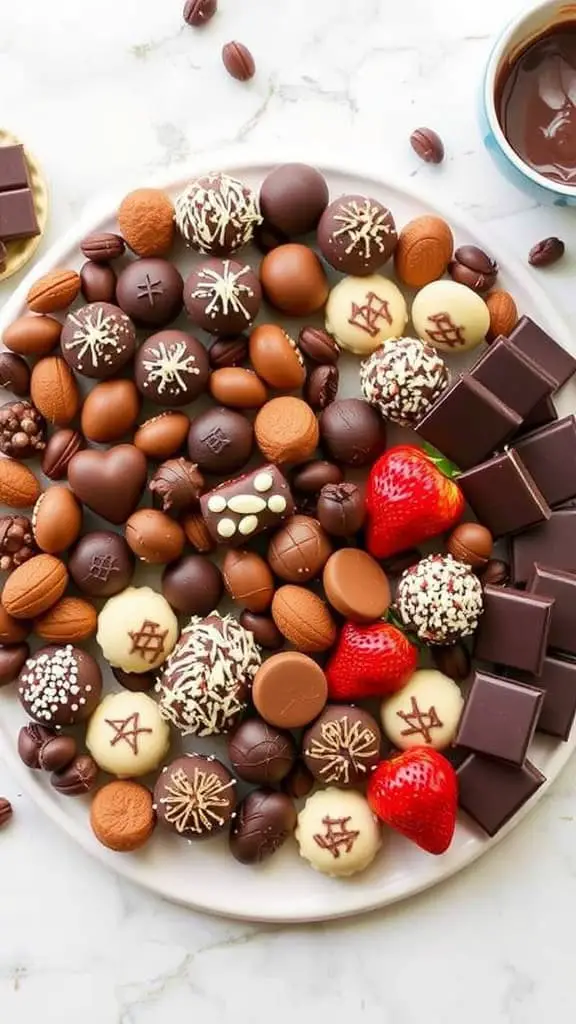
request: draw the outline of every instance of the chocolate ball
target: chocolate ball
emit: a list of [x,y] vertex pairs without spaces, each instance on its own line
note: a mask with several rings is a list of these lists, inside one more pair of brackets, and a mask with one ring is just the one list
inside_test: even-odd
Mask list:
[[275,307],[290,316],[306,316],[322,309],[328,297],[329,286],[325,271],[317,255],[307,246],[292,243],[275,248],[265,256],[260,267],[260,277],[266,298]]
[[318,244],[322,254],[329,264],[342,273],[354,276],[365,276],[375,273],[390,258],[397,244],[397,236],[394,219],[389,209],[377,200],[364,196],[354,194],[343,196],[332,202],[323,213],[318,228]]
[[252,633],[257,644],[261,647],[267,650],[279,650],[284,646],[285,642],[284,638],[276,626],[272,618],[262,614],[253,613],[248,610],[244,610],[239,617],[240,624]]
[[80,271],[81,288],[82,294],[87,302],[105,302],[114,303],[116,299],[116,274],[113,268],[106,264],[88,260],[82,267]]
[[90,597],[108,598],[124,590],[130,584],[134,571],[135,557],[123,536],[111,531],[93,531],[83,536],[69,556],[68,567],[72,579],[80,591]]
[[201,471],[225,476],[242,468],[250,458],[254,442],[254,433],[252,423],[238,412],[222,407],[214,407],[199,415],[192,421],[188,435],[188,450],[191,461],[197,464]]
[[236,815],[232,822],[229,844],[232,855],[242,864],[254,864],[259,863],[277,851],[294,831],[297,821],[297,813],[291,800],[286,794],[262,789],[251,792],[240,804]]
[[317,520],[303,515],[293,515],[273,537],[268,548],[267,557],[273,572],[282,579],[294,583],[305,582],[319,575],[332,552],[332,545],[327,535]]
[[226,828],[233,814],[236,804],[236,784],[228,769],[216,758],[194,753],[181,756],[162,769],[154,790],[154,806],[160,823],[185,839],[194,840],[212,837]]
[[84,306],[78,310],[67,315],[62,330],[60,342],[63,356],[71,369],[89,378],[104,379],[117,375],[133,356],[136,348],[136,334],[133,322],[118,306],[105,302],[94,302]]
[[492,586],[505,586],[510,583],[511,577],[510,565],[506,561],[499,559],[490,559],[483,570],[480,575],[481,582],[483,586],[491,585]]
[[278,166],[266,176],[261,187],[260,196],[261,211],[265,221],[268,225],[288,238],[302,235],[314,230],[328,202],[329,196],[328,186],[323,176],[317,169],[303,163],[290,163]]
[[493,537],[487,528],[478,523],[469,522],[458,525],[452,532],[446,543],[446,550],[458,561],[471,566],[475,569],[480,569],[486,565],[491,555],[493,547]]
[[303,494],[317,495],[325,485],[341,483],[343,479],[342,469],[334,464],[323,460],[318,460],[304,464],[293,471],[291,479],[293,488]]
[[330,535],[340,537],[348,537],[358,532],[364,523],[365,515],[365,506],[364,499],[360,490],[356,484],[349,482],[344,482],[339,484],[328,484],[321,489],[317,505],[317,512],[320,523]]
[[184,288],[184,300],[188,314],[193,324],[212,334],[221,335],[232,335],[240,333],[251,325],[258,313],[262,296],[260,283],[256,274],[249,266],[234,261],[212,258],[198,265],[186,280]]
[[367,712],[357,707],[328,705],[316,721],[305,732],[302,741],[302,750],[306,765],[315,778],[326,785],[332,785],[342,788],[358,788],[363,786],[381,759],[381,731],[375,719]]
[[217,607],[222,597],[223,583],[220,571],[214,563],[200,553],[182,557],[168,566],[162,575],[162,594],[176,612],[188,615],[206,616]]
[[99,666],[93,657],[81,649],[69,644],[65,646],[50,645],[39,649],[27,660],[17,680],[18,697],[29,717],[43,725],[54,727],[67,726],[88,719],[99,702],[102,688],[102,678]]
[[384,422],[376,411],[366,402],[360,399],[350,398],[333,402],[322,413],[319,420],[321,446],[334,461],[355,467],[370,465],[384,451],[386,444],[386,430]]
[[256,195],[250,187],[224,173],[210,173],[191,182],[175,200],[175,219],[177,227],[188,245],[206,255],[215,256],[225,256],[249,244],[253,237],[255,228],[262,220]]
[[276,785],[287,775],[295,762],[296,756],[295,743],[290,733],[277,729],[258,718],[251,718],[242,723],[228,739],[228,755],[234,770],[241,779],[254,784]]
[[174,320],[180,313],[183,303],[183,281],[179,272],[172,263],[165,259],[149,257],[136,260],[128,264],[119,275],[116,287],[117,304],[138,324],[145,326],[164,327]]
[[137,352],[134,364],[134,378],[138,389],[144,397],[164,407],[175,408],[188,404],[196,399],[206,388],[210,372],[207,353],[203,346],[195,337],[179,330],[166,330],[153,335],[146,340]]

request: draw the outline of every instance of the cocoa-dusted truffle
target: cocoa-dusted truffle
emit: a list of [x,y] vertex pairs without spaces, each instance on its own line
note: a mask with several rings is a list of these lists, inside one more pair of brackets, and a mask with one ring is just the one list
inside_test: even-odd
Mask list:
[[241,182],[224,173],[214,173],[199,178],[189,184],[177,198],[175,204],[175,218],[177,227],[189,246],[207,255],[227,255],[250,243],[256,226],[262,223],[257,197],[252,190]]
[[379,410],[383,418],[403,426],[414,426],[431,408],[448,385],[449,375],[446,365],[437,351],[418,339],[401,338],[388,340],[360,364],[360,382],[363,395],[366,401]]
[[445,645],[454,643],[462,637],[472,634],[476,629],[483,610],[483,596],[482,585],[470,566],[458,562],[450,555],[435,554],[421,560],[403,574],[399,582],[396,597],[396,609],[405,628],[414,632],[423,643]]
[[160,500],[163,511],[178,514],[196,505],[204,488],[204,479],[196,464],[190,462],[183,458],[174,458],[166,461],[159,466],[149,482],[149,490]]
[[352,194],[343,196],[332,202],[323,213],[318,226],[318,244],[324,258],[338,271],[355,276],[362,276],[374,273],[390,258],[397,244],[397,234],[394,220],[390,210],[377,200],[365,196]]
[[9,457],[19,459],[28,459],[36,456],[46,448],[46,423],[42,415],[31,402],[19,400],[7,403],[0,407],[0,452]]

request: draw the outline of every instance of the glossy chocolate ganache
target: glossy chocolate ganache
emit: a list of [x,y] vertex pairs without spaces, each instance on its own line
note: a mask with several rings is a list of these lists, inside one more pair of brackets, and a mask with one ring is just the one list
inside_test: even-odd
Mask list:
[[533,169],[551,180],[576,187],[576,22],[556,26],[530,44],[512,64],[503,69],[496,91],[497,114],[504,134],[518,155]]

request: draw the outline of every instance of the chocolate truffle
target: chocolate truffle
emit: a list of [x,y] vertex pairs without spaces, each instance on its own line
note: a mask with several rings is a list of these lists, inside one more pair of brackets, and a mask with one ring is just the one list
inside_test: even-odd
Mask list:
[[118,307],[109,303],[98,302],[89,304],[72,313],[68,314],[64,322],[61,337],[61,345],[62,355],[71,368],[87,377],[98,379],[105,379],[116,375],[133,357],[136,347],[136,332],[131,319]]
[[244,864],[254,864],[259,863],[276,852],[294,831],[297,820],[297,814],[293,802],[286,794],[267,789],[260,789],[249,793],[239,805],[237,814],[232,821],[230,836],[230,850],[235,859]]
[[161,716],[157,703],[143,693],[125,691],[107,694],[91,716],[86,735],[86,745],[89,752],[102,770],[122,778],[143,776],[157,769],[168,752],[170,741],[169,727]]
[[350,481],[334,484],[328,484],[322,487],[318,500],[317,507],[318,518],[322,526],[330,535],[340,537],[348,537],[358,532],[364,523],[365,515],[365,506],[362,494],[358,486]]
[[249,266],[231,260],[212,258],[198,265],[187,278],[184,287],[184,300],[188,314],[193,324],[212,334],[219,335],[230,335],[239,334],[251,325],[258,313],[261,301],[261,287],[257,276]]
[[385,425],[377,412],[368,403],[356,398],[349,398],[336,401],[323,411],[319,420],[321,444],[328,456],[338,463],[356,467],[370,465],[383,451],[386,445],[386,432]]
[[411,316],[414,327],[419,337],[439,350],[454,354],[472,349],[484,341],[490,326],[490,313],[484,300],[470,288],[456,282],[442,280],[429,283],[417,293],[412,306]]
[[291,396],[281,396],[270,400],[260,409],[256,417],[254,428],[257,444],[265,458],[271,462],[280,464],[287,463],[299,463],[311,457],[316,449],[319,437],[318,423],[313,411],[302,399]]
[[295,834],[301,855],[315,870],[332,877],[347,877],[366,869],[374,859],[380,847],[382,839],[381,830],[366,800],[359,792],[332,787],[310,795],[299,815]]
[[129,673],[147,673],[159,667],[166,659],[175,646],[179,631],[177,619],[165,598],[150,587],[127,588],[107,601],[99,613],[97,639],[104,657],[113,668],[118,667]]
[[204,488],[204,480],[196,465],[182,458],[168,460],[160,465],[148,483],[149,489],[155,497],[159,498],[164,512],[178,514],[196,505]]
[[177,758],[162,770],[154,788],[154,808],[161,824],[171,829],[187,840],[209,838],[218,834],[228,825],[236,805],[236,783],[227,768],[217,759],[197,754],[187,754]]
[[402,338],[388,340],[360,364],[360,384],[365,400],[378,409],[383,418],[402,426],[414,427],[431,408],[449,383],[449,373],[441,356],[430,346],[417,339]]
[[247,631],[230,615],[222,617],[216,612],[206,618],[194,617],[182,632],[179,640],[164,668],[157,686],[162,714],[184,735],[209,736],[230,731],[243,713],[247,704],[249,687],[261,662],[260,653],[252,634]]
[[99,702],[102,688],[102,678],[100,669],[94,658],[84,651],[71,645],[62,646],[50,645],[40,649],[25,662],[17,681],[19,699],[30,718],[44,725],[59,727],[72,725],[89,717]]
[[266,785],[276,785],[288,774],[295,762],[296,756],[295,743],[290,733],[275,728],[259,718],[250,718],[238,726],[228,741],[228,756],[235,772],[242,779],[250,783]]
[[406,301],[398,286],[392,281],[376,273],[365,277],[352,276],[343,278],[331,291],[327,302],[325,326],[328,333],[334,336],[340,348],[361,356],[367,356],[388,339],[402,337],[408,317]]
[[191,423],[188,435],[188,450],[191,461],[196,463],[201,471],[224,476],[241,469],[249,459],[252,453],[254,438],[253,426],[249,420],[239,412],[222,407],[213,407],[195,417]]
[[396,749],[401,750],[423,746],[430,746],[437,750],[444,750],[453,743],[460,719],[464,702],[460,689],[454,680],[439,671],[432,669],[422,669],[415,672],[401,690],[384,699],[381,706],[380,714],[384,732]]
[[94,531],[83,536],[69,556],[68,567],[72,579],[80,591],[90,597],[110,597],[125,589],[131,581],[133,575],[135,562],[134,556],[127,543],[121,535],[111,531]]
[[369,776],[381,759],[381,733],[378,724],[368,712],[353,706],[328,705],[313,725],[305,732],[302,742],[302,749],[306,765],[319,782],[345,788],[360,788],[365,784]]
[[269,226],[288,238],[299,236],[314,230],[328,202],[329,193],[327,184],[323,176],[317,169],[303,163],[288,163],[277,167],[267,175],[262,184],[260,192],[260,203],[262,215]]
[[265,256],[260,267],[260,278],[265,295],[269,303],[286,314],[298,317],[307,316],[321,309],[328,298],[329,286],[324,268],[319,258],[314,251],[305,245],[292,243],[277,247]]
[[165,259],[149,257],[137,260],[127,265],[119,275],[116,288],[117,303],[138,325],[160,327],[166,326],[178,316],[183,306],[183,281],[179,272],[172,263]]
[[206,616],[217,607],[222,597],[223,583],[220,569],[211,561],[200,553],[182,557],[168,566],[162,575],[162,593],[171,606],[176,612],[189,615]]
[[319,575],[332,552],[332,546],[328,537],[317,520],[303,515],[293,515],[273,537],[268,548],[267,559],[274,573],[282,579],[294,583],[306,582]]
[[210,371],[206,350],[196,338],[179,330],[166,330],[153,335],[145,341],[138,351],[135,359],[134,374],[137,387],[143,396],[160,405],[172,408],[183,406],[195,400],[206,388]]
[[262,222],[257,197],[248,186],[224,173],[212,173],[199,178],[189,184],[175,201],[175,218],[177,227],[189,246],[207,255],[225,256],[249,244],[253,237],[255,227]]
[[421,560],[403,574],[399,582],[396,597],[396,608],[402,624],[407,629],[414,632],[423,643],[445,645],[455,643],[459,638],[475,633],[483,610],[483,595],[481,583],[468,565],[458,562],[450,555],[435,554]]
[[17,400],[5,404],[0,407],[0,452],[10,458],[21,460],[33,458],[42,453],[46,447],[46,420],[31,402],[24,400]]
[[488,562],[491,556],[493,547],[493,537],[489,530],[479,523],[468,522],[459,524],[451,533],[446,543],[446,549],[456,560],[466,564],[477,570],[481,570]]
[[324,212],[318,226],[318,244],[322,254],[329,264],[342,273],[359,276],[372,274],[390,258],[397,244],[397,235],[394,220],[390,210],[378,201],[361,195],[344,195],[330,204]]

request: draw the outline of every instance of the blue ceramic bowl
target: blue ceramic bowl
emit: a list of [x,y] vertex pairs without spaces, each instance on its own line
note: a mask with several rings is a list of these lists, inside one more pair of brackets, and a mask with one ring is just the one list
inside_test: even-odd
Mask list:
[[576,21],[576,3],[566,3],[559,0],[540,0],[514,18],[499,36],[487,63],[482,90],[480,118],[483,137],[486,147],[501,171],[514,184],[530,194],[539,202],[559,206],[576,206],[576,187],[552,181],[535,171],[522,160],[507,141],[500,126],[496,112],[495,97],[496,83],[502,70],[514,62],[517,57],[530,43],[555,24]]

